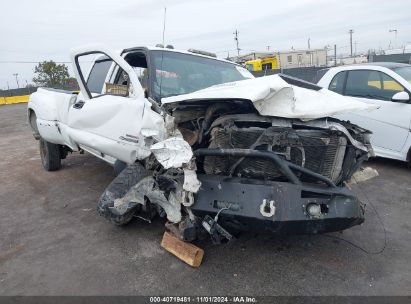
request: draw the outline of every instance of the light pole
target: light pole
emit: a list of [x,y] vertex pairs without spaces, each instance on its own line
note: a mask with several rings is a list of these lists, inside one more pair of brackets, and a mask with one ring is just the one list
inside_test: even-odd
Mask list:
[[337,46],[338,45],[334,44],[334,66],[337,66]]
[[355,31],[351,29],[349,30],[350,38],[350,54],[352,58],[353,56],[353,45],[352,36],[354,32]]
[[15,76],[16,81],[17,85],[18,89],[19,88],[18,75],[18,73],[14,73],[13,76]]
[[394,49],[397,45],[397,33],[398,33],[397,29],[390,29],[389,31],[390,33],[394,32],[395,34],[394,47],[393,47]]

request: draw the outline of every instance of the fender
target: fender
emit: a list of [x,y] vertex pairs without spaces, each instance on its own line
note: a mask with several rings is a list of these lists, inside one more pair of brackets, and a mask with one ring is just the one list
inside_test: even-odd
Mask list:
[[[28,113],[29,123],[34,132],[34,136],[37,140],[41,137],[52,143],[59,144],[66,144],[72,148],[74,148],[73,144],[66,134],[62,134],[62,129],[60,125],[65,125],[67,121],[67,117],[69,108],[77,100],[77,95],[69,91],[56,90],[52,89],[39,88],[36,92],[30,95],[28,106]],[[29,119],[32,110],[36,116],[36,125],[34,126],[34,122]]]
[[46,120],[51,121],[58,121],[63,123],[67,123],[67,115],[69,107],[76,101],[77,95],[72,93],[71,91],[67,91],[44,88],[39,88],[35,93],[31,94],[29,99],[28,108],[34,111],[38,119]]

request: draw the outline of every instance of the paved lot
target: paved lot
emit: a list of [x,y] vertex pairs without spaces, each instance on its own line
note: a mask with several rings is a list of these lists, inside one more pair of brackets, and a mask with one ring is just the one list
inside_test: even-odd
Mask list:
[[[124,228],[115,227],[96,214],[96,203],[99,196],[114,176],[111,167],[92,156],[75,154],[68,157],[61,172],[45,172],[41,166],[37,142],[33,139],[25,120],[25,104],[0,106],[0,295],[185,295],[190,294],[273,295],[410,295],[411,277],[411,172],[403,163],[381,160],[368,163],[379,171],[380,176],[353,189],[361,198],[369,200],[379,213],[387,231],[387,246],[383,254],[367,254],[345,242],[324,236],[309,236],[277,237],[266,235],[246,234],[231,246],[215,246],[208,242],[201,243],[206,255],[200,269],[192,269],[162,249],[160,243],[164,228],[160,219],[151,224],[136,220]],[[373,209],[368,204],[365,224],[344,232],[332,234],[355,243],[369,251],[378,251],[384,245],[384,232]]]

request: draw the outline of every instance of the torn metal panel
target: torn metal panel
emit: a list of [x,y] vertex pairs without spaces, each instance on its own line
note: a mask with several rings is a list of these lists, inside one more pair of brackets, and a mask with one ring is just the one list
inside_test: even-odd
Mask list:
[[176,192],[170,192],[168,200],[165,196],[163,191],[156,186],[153,176],[149,176],[144,178],[130,189],[123,197],[114,200],[114,206],[112,207],[117,213],[122,214],[133,208],[138,204],[145,205],[145,198],[147,198],[151,203],[156,204],[163,208],[167,216],[167,218],[170,222],[177,223],[181,220],[181,205],[180,201],[181,195],[181,191],[177,190]]
[[182,167],[183,164],[189,163],[193,155],[192,150],[190,146],[183,138],[179,137],[172,137],[157,143],[151,146],[150,149],[153,154],[158,161],[165,169]]
[[186,102],[202,100],[212,101],[215,100],[250,100],[259,113],[264,116],[273,116],[289,118],[295,118],[307,120],[330,116],[337,114],[356,111],[371,110],[378,108],[377,106],[358,101],[354,99],[335,93],[326,89],[322,89],[316,90],[290,84],[278,75],[263,77],[216,85],[211,87],[188,94],[175,96],[162,99],[162,104],[176,104],[182,102]]
[[[373,151],[370,145],[366,146],[366,145],[354,139],[345,127],[344,127],[339,123],[334,122],[326,120],[318,120],[314,121],[309,121],[302,123],[300,125],[315,127],[323,128],[324,129],[337,130],[345,134],[350,141],[351,144],[357,148],[370,154],[370,156],[374,156]],[[294,125],[299,125],[299,123],[295,121]]]
[[159,141],[160,139],[160,131],[156,129],[141,128],[141,135],[145,137],[151,137]]
[[198,179],[195,170],[186,169],[182,169],[184,170],[184,181],[183,188],[186,192],[187,191],[194,193],[197,193],[200,188],[201,184],[201,183]]
[[175,119],[174,117],[169,115],[165,115],[164,121],[164,125],[166,132],[166,137],[172,137],[176,136],[181,137],[181,133],[180,132],[177,128],[175,123]]

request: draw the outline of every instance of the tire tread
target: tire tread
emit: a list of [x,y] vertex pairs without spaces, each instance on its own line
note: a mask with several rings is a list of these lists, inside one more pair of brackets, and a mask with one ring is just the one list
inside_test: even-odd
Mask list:
[[118,175],[108,186],[104,191],[98,202],[97,210],[99,214],[109,220],[114,224],[118,226],[124,225],[130,222],[136,210],[131,210],[123,215],[117,215],[112,213],[110,209],[114,204],[114,200],[124,196],[130,188],[138,182],[143,178],[147,176],[148,172],[140,163],[136,163],[129,165],[122,171]]

